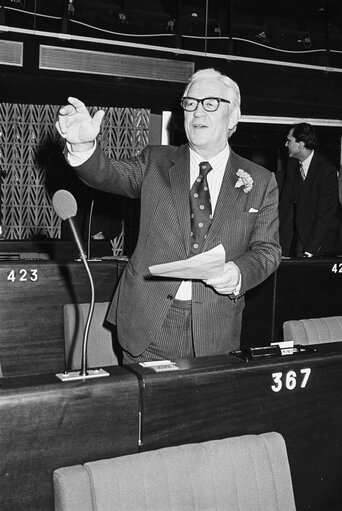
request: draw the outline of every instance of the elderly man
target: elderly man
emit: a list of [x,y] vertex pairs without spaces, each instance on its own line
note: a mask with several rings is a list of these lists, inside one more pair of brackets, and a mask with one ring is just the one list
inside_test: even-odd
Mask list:
[[[111,162],[96,142],[104,112],[98,111],[92,119],[84,104],[76,98],[68,98],[69,104],[61,108],[56,126],[60,134],[67,142],[69,162],[82,180],[92,187],[141,200],[141,219],[137,246],[123,273],[110,308],[107,319],[117,327],[119,341],[124,351],[124,362],[135,362],[228,353],[240,347],[241,318],[244,305],[244,293],[261,282],[277,269],[282,254],[278,241],[278,191],[274,174],[234,153],[227,142],[236,129],[240,116],[240,94],[238,86],[233,80],[213,69],[205,69],[194,73],[181,101],[188,144],[180,147],[164,146],[148,146],[136,157]],[[221,274],[205,280],[185,280],[153,277],[149,271],[151,265],[185,259],[211,249],[222,243],[225,250],[225,265]]]

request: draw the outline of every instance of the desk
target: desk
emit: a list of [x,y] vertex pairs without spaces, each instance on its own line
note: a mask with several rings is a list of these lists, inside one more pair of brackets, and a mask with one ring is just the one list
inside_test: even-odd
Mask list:
[[[2,262],[0,266],[0,358],[3,372],[5,376],[9,376],[55,372],[60,372],[64,370],[64,349],[63,304],[74,302],[78,303],[89,302],[91,297],[90,285],[85,268],[81,262],[73,261],[66,262],[44,261],[16,261]],[[94,281],[96,301],[109,301],[112,296],[125,262],[118,260],[89,262]]]
[[[21,240],[0,240],[0,255],[8,254],[10,258],[16,257],[19,259],[24,259],[30,257],[30,254],[36,254],[37,258],[41,258],[55,260],[70,260],[79,257],[79,252],[76,244],[72,239],[72,241],[50,238],[51,239]],[[91,240],[91,257],[111,256],[113,254],[110,242],[109,240]]]
[[245,362],[232,356],[210,357],[177,361],[181,370],[155,374],[154,370],[133,366],[139,377],[143,396],[141,401],[142,411],[142,450],[148,450],[185,443],[199,442],[212,439],[272,431],[278,431],[284,436],[287,446],[297,506],[297,511],[336,511],[341,508],[342,490],[341,480],[342,452],[341,432],[342,416],[342,343],[318,345],[316,354],[281,357],[271,359]]
[[106,368],[110,373],[109,377],[77,382],[62,383],[53,375],[39,375],[5,378],[0,381],[0,493],[1,511],[53,511],[52,471],[58,467],[180,444],[275,430],[283,434],[286,441],[297,507],[297,511],[338,511],[342,498],[341,472],[342,460],[341,426],[342,420],[342,342],[317,346],[318,353],[246,362],[231,355],[178,360],[179,370],[159,373],[134,364],[123,367]]
[[338,315],[342,315],[342,259],[316,259],[294,259],[282,260],[278,270],[260,285],[246,293],[246,305],[243,315],[243,319],[241,339],[242,346],[262,346],[268,344],[274,340],[283,340],[283,323],[287,320]]
[[274,327],[273,338],[282,339],[282,326],[285,321],[291,319],[301,319],[339,315],[342,316],[342,259],[312,259],[312,260],[295,259],[282,262],[276,275],[276,288],[274,308]]
[[[74,261],[27,261],[1,262],[0,267],[0,358],[4,375],[9,376],[39,373],[59,372],[64,370],[64,341],[62,308],[65,303],[78,302],[88,302],[90,298],[90,289],[87,275],[82,263]],[[278,270],[260,285],[246,293],[246,306],[244,311],[241,340],[242,346],[262,346],[283,338],[282,329],[283,322],[289,319],[338,315],[342,315],[342,263],[338,260],[283,260]],[[126,264],[125,260],[116,259],[89,263],[94,280],[96,301],[109,301],[112,297],[115,287]],[[331,271],[337,264],[337,272]]]
[[52,473],[55,468],[100,459],[138,452],[138,388],[136,378],[130,373],[119,367],[106,368],[111,376],[85,381],[62,383],[54,375],[43,375],[28,377],[5,378],[1,380],[0,395],[0,511],[53,511],[53,496]]

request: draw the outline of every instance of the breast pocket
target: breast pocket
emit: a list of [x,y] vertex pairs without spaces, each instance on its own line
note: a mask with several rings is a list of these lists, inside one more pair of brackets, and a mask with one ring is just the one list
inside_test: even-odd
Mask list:
[[243,212],[231,215],[230,217],[226,219],[223,231],[223,236],[225,236],[230,246],[235,248],[239,252],[247,249],[256,221],[257,217],[257,212]]

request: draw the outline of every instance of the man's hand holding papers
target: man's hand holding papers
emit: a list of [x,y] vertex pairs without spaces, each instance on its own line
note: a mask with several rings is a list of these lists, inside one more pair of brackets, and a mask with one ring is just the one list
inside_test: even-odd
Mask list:
[[219,294],[238,294],[237,290],[240,286],[241,277],[239,268],[232,261],[225,263],[225,251],[223,245],[221,244],[212,249],[187,259],[173,262],[150,266],[149,269],[152,275],[186,280],[193,279],[203,280],[208,285],[213,287]]

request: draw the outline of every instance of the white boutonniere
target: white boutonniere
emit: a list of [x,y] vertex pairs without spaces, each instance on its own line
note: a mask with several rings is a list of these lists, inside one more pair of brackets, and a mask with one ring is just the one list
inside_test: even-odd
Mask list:
[[244,193],[247,193],[251,191],[253,186],[253,180],[251,176],[245,171],[241,169],[239,169],[236,174],[239,178],[236,183],[234,187],[238,188],[242,186],[244,187],[243,189]]

